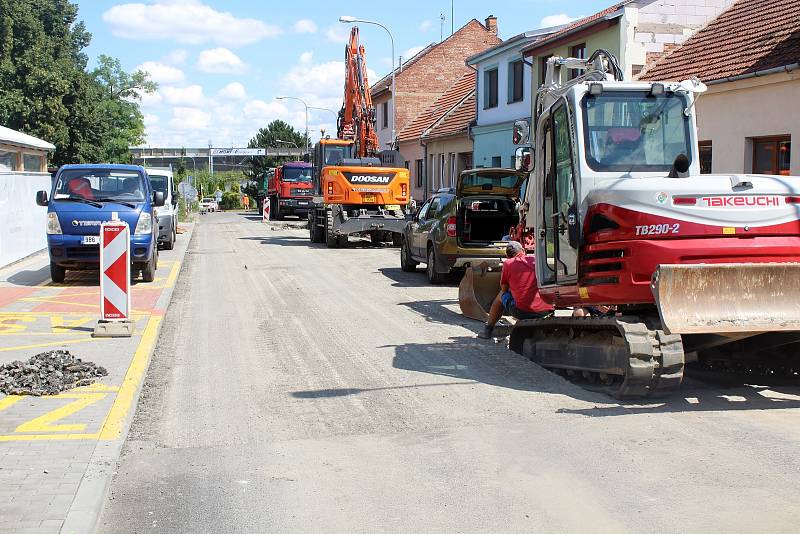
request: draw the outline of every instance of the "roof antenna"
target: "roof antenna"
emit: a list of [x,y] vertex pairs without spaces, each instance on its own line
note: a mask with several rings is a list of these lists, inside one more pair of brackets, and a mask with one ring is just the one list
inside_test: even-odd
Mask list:
[[443,12],[440,12],[440,43],[443,39],[443,29],[446,18]]

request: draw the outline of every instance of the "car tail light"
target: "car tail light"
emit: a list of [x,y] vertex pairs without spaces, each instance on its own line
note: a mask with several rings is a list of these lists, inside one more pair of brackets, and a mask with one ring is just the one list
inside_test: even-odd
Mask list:
[[455,216],[450,216],[447,221],[447,237],[456,237],[456,232],[457,220]]
[[800,196],[789,196],[785,197],[785,202],[788,204],[800,204]]
[[333,183],[331,182],[329,182],[327,188],[327,194],[329,195],[333,195]]
[[407,184],[403,183],[402,185],[401,183],[401,195],[402,197],[406,197],[407,195]]
[[698,199],[694,197],[673,197],[673,205],[696,205]]

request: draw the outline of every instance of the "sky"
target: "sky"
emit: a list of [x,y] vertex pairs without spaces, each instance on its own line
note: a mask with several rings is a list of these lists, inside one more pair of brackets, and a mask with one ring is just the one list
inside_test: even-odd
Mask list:
[[[79,16],[94,37],[87,51],[92,67],[100,53],[117,57],[126,71],[145,70],[159,86],[157,93],[144,95],[140,103],[146,126],[146,147],[244,147],[259,129],[275,119],[284,120],[302,132],[305,128],[305,107],[299,102],[278,97],[289,96],[303,99],[308,105],[332,110],[308,110],[308,126],[311,139],[318,139],[321,129],[335,136],[335,114],[341,106],[344,77],[344,48],[351,26],[337,22],[341,14],[384,23],[394,34],[396,55],[407,59],[425,46],[451,34],[451,2],[447,0],[406,0],[402,2],[353,2],[209,0],[146,0],[134,1],[78,0]],[[482,22],[488,15],[497,15],[500,37],[506,39],[525,31],[565,23],[608,7],[614,0],[525,0],[507,1],[453,0],[455,30],[474,18]],[[390,71],[392,63],[389,35],[378,26],[359,24],[361,41],[365,47],[371,84]]]

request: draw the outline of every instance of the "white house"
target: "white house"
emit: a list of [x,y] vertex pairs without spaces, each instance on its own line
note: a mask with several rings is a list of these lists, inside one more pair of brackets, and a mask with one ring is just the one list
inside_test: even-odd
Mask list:
[[45,228],[46,228],[46,209],[38,206],[35,201],[36,192],[40,190],[51,190],[51,178],[47,170],[47,153],[55,150],[55,146],[38,138],[7,128],[0,126],[0,267],[7,265],[47,247]]

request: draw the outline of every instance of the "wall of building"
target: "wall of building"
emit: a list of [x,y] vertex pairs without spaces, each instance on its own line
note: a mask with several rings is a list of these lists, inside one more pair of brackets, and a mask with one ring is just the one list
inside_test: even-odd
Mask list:
[[[426,170],[424,156],[424,149],[418,140],[402,142],[399,145],[399,150],[408,164],[411,187],[411,196],[418,201],[424,198],[424,187]],[[416,160],[422,160],[423,166],[422,173],[418,175],[416,164]],[[421,178],[422,186],[417,186],[418,178]]]
[[[458,174],[465,169],[464,155],[473,153],[473,144],[467,135],[453,137],[431,140],[427,142],[428,165],[428,183],[429,193],[444,187],[454,187]],[[442,154],[445,156],[444,174],[441,172],[440,163]],[[455,155],[455,170],[450,166],[450,155]]]
[[473,127],[471,131],[474,143],[474,167],[492,167],[493,158],[500,157],[501,166],[505,167],[513,164],[512,158],[517,146],[513,145],[513,121],[490,125]]
[[[516,120],[530,114],[531,104],[531,94],[529,90],[532,72],[528,65],[524,65],[523,100],[518,102],[509,103],[509,64],[516,60],[522,59],[519,49],[509,51],[489,58],[475,65],[477,72],[477,97],[478,104],[477,125],[485,125]],[[497,67],[498,73],[498,106],[491,108],[484,108],[485,82],[485,72]]]
[[790,73],[778,74],[746,80],[709,85],[709,91],[702,95],[697,102],[698,140],[712,142],[712,173],[752,173],[753,138],[780,135],[791,135],[792,146],[790,163],[790,175],[800,177],[800,105],[786,105],[800,102],[800,71],[796,70]]
[[51,187],[51,179],[48,173],[38,172],[15,172],[0,169],[0,268],[46,248],[46,218],[47,208],[38,206],[35,201],[36,191],[47,190],[49,195]]

